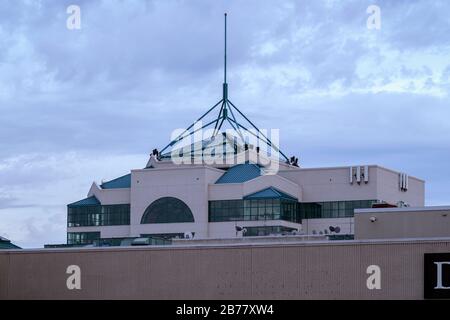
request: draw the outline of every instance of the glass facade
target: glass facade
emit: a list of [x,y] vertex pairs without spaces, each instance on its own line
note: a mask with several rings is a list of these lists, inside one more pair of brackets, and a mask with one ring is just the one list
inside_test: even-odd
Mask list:
[[72,245],[82,245],[93,244],[94,242],[95,241],[100,239],[100,232],[68,232],[67,235],[67,244]]
[[292,200],[282,199],[254,199],[250,200],[227,200],[209,201],[209,222],[240,221],[265,220],[284,220],[294,222],[298,222],[297,215],[297,202]]
[[78,206],[68,206],[68,227],[93,226],[130,225],[130,204],[120,204],[118,205],[100,205]]
[[303,203],[299,203],[298,208],[300,219],[332,218],[354,217],[354,209],[365,208],[371,208],[373,203],[377,203],[377,200],[357,200],[353,201],[337,201],[325,202]]
[[247,231],[242,235],[246,237],[251,236],[264,236],[281,234],[297,230],[297,229],[287,227],[279,226],[260,226],[256,227],[244,227]]
[[145,211],[143,216],[141,220],[141,224],[160,223],[175,223],[194,222],[194,218],[192,213],[188,206],[182,201],[176,198],[172,197],[163,197],[153,202],[149,206]]
[[354,216],[354,209],[365,208],[371,208],[373,204],[379,202],[375,200],[334,201],[326,202],[300,203],[292,200],[282,199],[259,199],[257,200],[221,200],[209,202],[209,222],[241,221],[258,220],[282,220],[300,223],[302,219],[331,218],[342,218]]

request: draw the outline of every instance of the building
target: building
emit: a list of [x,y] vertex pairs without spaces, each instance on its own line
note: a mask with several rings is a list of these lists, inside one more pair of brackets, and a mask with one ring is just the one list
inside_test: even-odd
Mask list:
[[[188,233],[197,239],[212,238],[226,238],[275,234],[294,231],[307,234],[327,234],[354,235],[354,209],[367,208],[380,203],[408,205],[414,207],[424,206],[424,181],[398,172],[375,165],[348,167],[302,168],[283,163],[276,174],[267,173],[260,161],[238,164],[226,168],[215,165],[176,165],[169,159],[157,161],[153,157],[146,168],[131,170],[131,173],[99,185],[93,183],[86,198],[68,205],[68,244],[88,244],[100,239],[117,244],[126,238],[148,237],[163,238],[184,237]],[[401,179],[407,179],[407,188],[401,188]]]
[[[251,300],[335,299],[450,299],[450,207],[435,207],[415,208],[398,208],[355,209],[355,240],[345,241],[329,241],[325,235],[302,236],[298,235],[254,237],[237,237],[225,239],[179,239],[168,245],[113,247],[96,247],[11,250],[0,250],[0,299],[176,299],[180,300],[205,299]],[[78,272],[79,287],[71,285],[74,272]],[[375,272],[381,276],[377,280],[372,279]]]
[[[205,299],[251,300],[333,299],[419,299],[436,297],[427,293],[428,289],[436,286],[436,277],[428,280],[427,257],[449,251],[450,238],[418,239],[330,241],[305,241],[280,243],[256,243],[201,245],[186,245],[123,247],[68,248],[23,250],[0,250],[0,299],[157,299],[161,300],[172,299],[186,300]],[[377,265],[381,273],[380,288],[368,287],[368,267]],[[446,266],[443,270],[443,284],[449,288],[436,293],[450,297],[450,267]],[[75,265],[80,269],[79,289],[67,285],[73,275],[68,270]],[[445,261],[450,262],[448,253]]]
[[[350,237],[354,234],[354,209],[369,208],[375,205],[402,206],[424,206],[424,181],[406,174],[375,165],[358,165],[350,167],[300,168],[296,157],[287,157],[278,147],[278,143],[253,124],[229,99],[225,68],[221,100],[160,151],[154,149],[145,168],[132,170],[128,174],[100,184],[93,183],[86,198],[68,205],[67,244],[72,245],[83,245],[98,242],[110,245],[117,245],[143,237],[157,241],[185,237],[201,239],[243,237],[290,233],[317,234],[333,234],[335,238]],[[218,116],[203,126],[197,126],[216,108],[220,108]],[[197,134],[209,128],[212,132],[195,140]],[[228,125],[233,130],[221,130],[224,124]]]
[[372,209],[359,209],[355,210],[355,239],[414,239],[427,238],[450,237],[450,206],[430,206],[426,207],[416,207]]
[[[18,250],[11,247],[0,252],[0,299],[264,299],[395,299],[450,298],[450,253],[450,207],[424,207],[424,180],[376,165],[358,165],[342,167],[302,168],[295,156],[289,158],[279,149],[277,141],[262,132],[228,99],[228,86],[225,73],[222,99],[160,151],[154,150],[144,168],[134,169],[125,175],[99,184],[93,182],[86,197],[68,205],[67,244],[76,248],[54,245],[44,249]],[[220,107],[219,116],[205,125],[196,128],[196,124],[216,107]],[[212,134],[197,140],[187,139],[208,126],[213,126]],[[233,133],[220,131],[225,121],[234,129]]]

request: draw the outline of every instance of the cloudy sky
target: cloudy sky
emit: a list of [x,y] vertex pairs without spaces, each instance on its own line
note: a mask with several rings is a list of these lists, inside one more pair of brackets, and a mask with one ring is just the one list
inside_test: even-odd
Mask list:
[[[297,155],[304,167],[361,164],[379,164],[425,179],[427,205],[450,204],[450,95],[450,1],[389,1],[267,1],[253,0],[219,1],[206,0],[172,1],[37,1],[0,0],[0,235],[24,247],[40,247],[47,243],[65,243],[66,204],[84,198],[92,182],[110,179],[145,166],[149,151],[167,143],[173,129],[186,126],[221,98],[223,42],[223,12],[229,12],[229,68],[230,98],[261,128],[280,128],[281,148],[289,155]],[[67,7],[76,3],[81,9],[81,30],[70,30],[66,27]],[[381,8],[381,26],[380,30],[367,28],[367,7],[373,3]]]

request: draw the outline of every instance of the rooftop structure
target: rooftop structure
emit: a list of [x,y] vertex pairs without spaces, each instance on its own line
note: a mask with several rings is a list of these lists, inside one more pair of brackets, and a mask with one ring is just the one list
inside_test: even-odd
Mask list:
[[20,247],[12,243],[11,242],[10,240],[0,236],[0,250],[11,249],[20,249]]

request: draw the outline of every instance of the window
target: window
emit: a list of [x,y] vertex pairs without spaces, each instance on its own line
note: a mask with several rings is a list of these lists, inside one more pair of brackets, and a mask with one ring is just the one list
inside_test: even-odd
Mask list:
[[145,211],[141,220],[141,224],[162,223],[175,223],[194,222],[194,218],[191,211],[187,205],[182,201],[176,198],[170,197],[163,197],[151,203]]
[[118,205],[100,205],[78,206],[68,206],[68,227],[93,226],[127,225],[130,225],[130,204],[120,204]]
[[95,241],[100,239],[100,232],[68,232],[67,235],[67,244],[84,245],[88,244],[92,244]]
[[292,200],[282,199],[253,199],[249,200],[227,200],[209,201],[209,222],[238,221],[269,220],[283,220],[295,222],[297,221],[297,202]]
[[354,209],[363,208],[371,208],[373,204],[377,202],[376,200],[356,200],[354,201],[334,201],[326,202],[304,203],[298,203],[298,209],[299,219],[331,218],[335,218],[354,217]]

